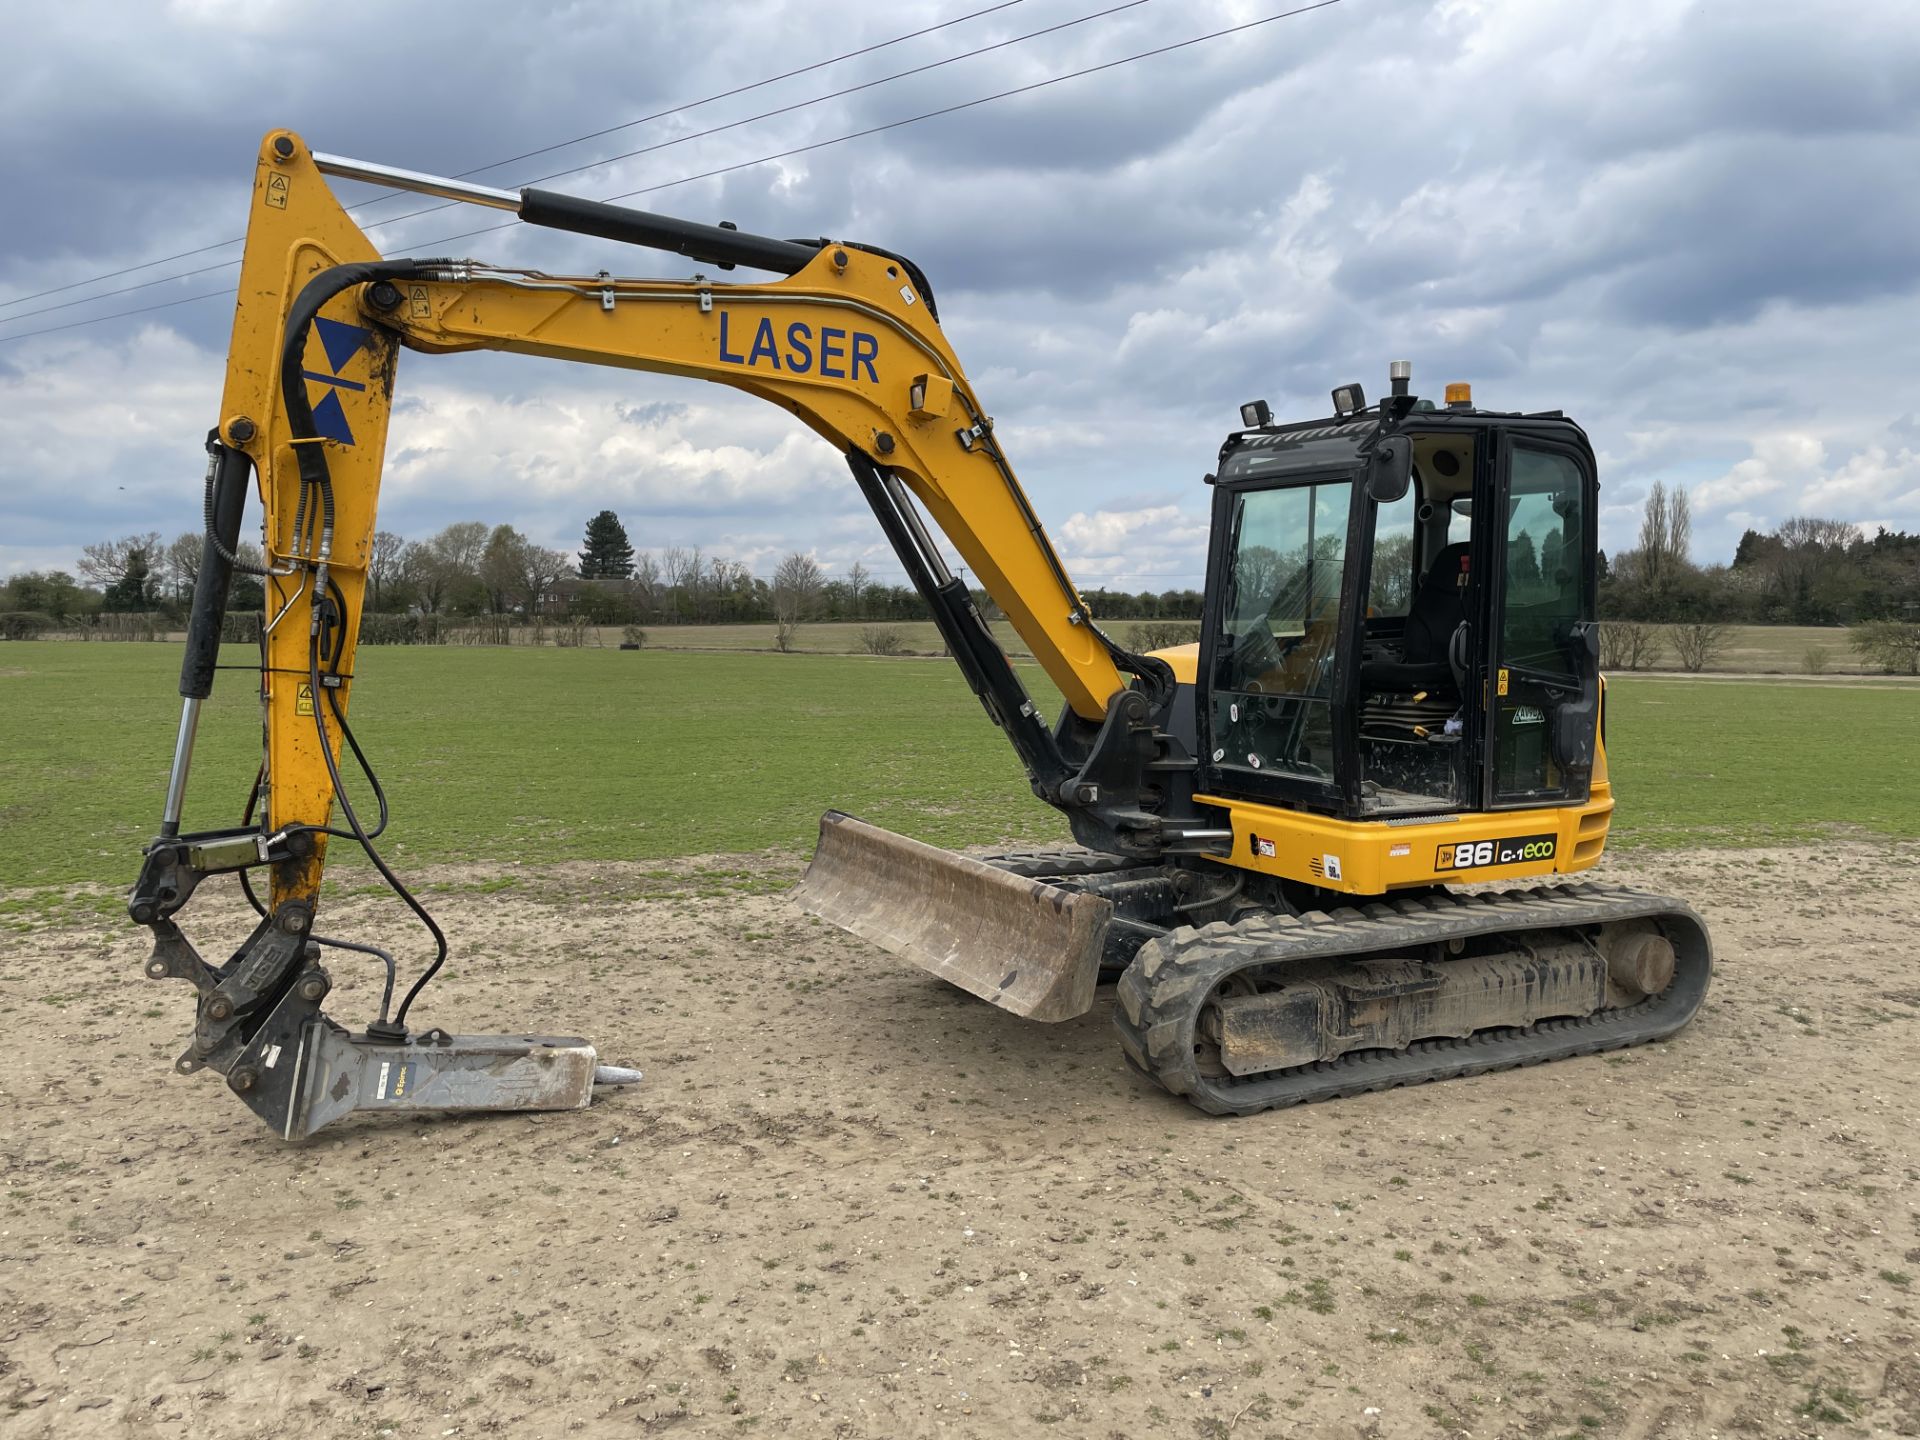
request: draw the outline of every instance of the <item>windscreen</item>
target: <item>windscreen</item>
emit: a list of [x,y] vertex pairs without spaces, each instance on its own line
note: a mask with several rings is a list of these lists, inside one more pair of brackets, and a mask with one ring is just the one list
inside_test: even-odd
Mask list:
[[1333,777],[1331,705],[1352,486],[1351,480],[1254,490],[1234,498],[1233,545],[1222,613],[1223,633],[1216,638],[1211,718],[1216,765],[1329,780]]

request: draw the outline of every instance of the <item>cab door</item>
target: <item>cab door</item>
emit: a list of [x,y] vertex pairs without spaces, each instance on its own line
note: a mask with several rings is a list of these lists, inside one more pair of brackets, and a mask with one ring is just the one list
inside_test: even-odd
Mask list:
[[1483,805],[1488,809],[1524,808],[1584,801],[1588,795],[1598,718],[1598,646],[1594,623],[1596,481],[1591,453],[1584,445],[1554,433],[1512,430],[1502,433],[1496,445],[1495,509],[1488,535],[1493,586],[1484,712],[1486,768]]
[[1351,638],[1357,634],[1357,595],[1348,580],[1349,558],[1361,544],[1353,470],[1290,475],[1283,483],[1221,481],[1216,490],[1200,663],[1199,729],[1202,748],[1202,783],[1213,793],[1333,811],[1352,787]]

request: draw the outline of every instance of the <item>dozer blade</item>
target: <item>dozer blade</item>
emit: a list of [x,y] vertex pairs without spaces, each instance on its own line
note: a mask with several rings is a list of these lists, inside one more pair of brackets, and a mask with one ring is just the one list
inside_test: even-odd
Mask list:
[[973,859],[889,832],[833,810],[823,815],[816,853],[792,896],[802,908],[963,989],[1019,1016],[1060,1022],[1090,1009],[1112,906],[1108,900],[1011,874]]

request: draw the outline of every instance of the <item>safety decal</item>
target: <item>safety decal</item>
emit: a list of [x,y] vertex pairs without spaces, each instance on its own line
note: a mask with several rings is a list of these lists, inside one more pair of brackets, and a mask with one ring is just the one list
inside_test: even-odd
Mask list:
[[[309,395],[315,428],[321,436],[347,446],[354,445],[355,438],[341,403],[341,392],[362,393],[368,388],[365,383],[345,378],[341,373],[352,359],[372,342],[371,330],[319,316],[313,324],[329,369],[325,372],[303,369],[303,376],[309,383]],[[324,393],[315,401],[312,386],[324,387]]]
[[1277,853],[1276,841],[1270,839],[1266,839],[1250,833],[1251,850],[1254,855],[1263,858],[1275,858]]
[[310,682],[298,682],[296,691],[295,714],[310,717],[315,714],[313,691]]
[[267,207],[285,210],[287,206],[290,190],[289,178],[280,172],[269,175],[263,197],[263,202]]

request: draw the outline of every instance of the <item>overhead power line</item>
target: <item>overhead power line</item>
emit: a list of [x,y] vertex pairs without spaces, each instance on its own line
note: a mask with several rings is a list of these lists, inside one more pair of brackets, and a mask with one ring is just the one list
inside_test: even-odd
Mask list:
[[[735,120],[527,180],[522,185],[537,185],[687,143],[917,75],[1147,4],[1151,0],[1126,0],[1108,8],[898,72]],[[241,263],[236,258],[2,317],[0,324],[7,324],[234,267]],[[363,228],[370,230],[457,207],[463,202],[449,200],[366,224]],[[458,179],[481,172],[471,170]],[[397,198],[397,192],[378,199]],[[368,202],[348,209],[363,209]]]
[[[625,200],[827,148],[1044,89],[1068,81],[1114,69],[1339,4],[1343,0],[1318,0],[1303,6],[1038,81],[823,140],[644,187],[600,197],[602,203]],[[428,248],[513,228],[521,222],[510,221],[408,245],[412,249]]]
[[[1038,91],[1069,81],[1108,71],[1338,5],[1344,0],[1318,0],[1312,3],[1044,79],[889,122],[636,189],[600,197],[603,203],[634,198],[827,148]],[[153,310],[234,293],[230,288],[151,306],[116,312],[0,337],[0,344],[91,325]],[[409,249],[422,250],[512,228],[522,222],[515,220],[410,244]]]
[[[752,91],[878,51],[1023,3],[1025,0],[1000,0],[983,8],[885,40],[625,122],[571,138],[458,173],[457,178],[467,178],[509,164],[542,155]],[[0,310],[21,304],[241,243],[243,236],[190,249],[0,302]],[[399,198],[395,193],[371,198],[348,209],[363,209]],[[88,298],[104,299],[108,294]]]
[[[1065,30],[1149,3],[1151,0],[1125,0],[1107,8],[937,60],[709,128],[522,181],[522,186],[532,186],[579,174],[796,111],[927,72]],[[377,222],[383,226],[430,213],[456,208],[463,202],[448,201]]]
[[907,34],[799,68],[693,102],[513,156],[460,174],[456,178],[465,178],[612,134],[686,110],[732,97],[844,61],[872,53],[972,19],[1020,4],[1024,0],[1001,0],[1001,2]]

